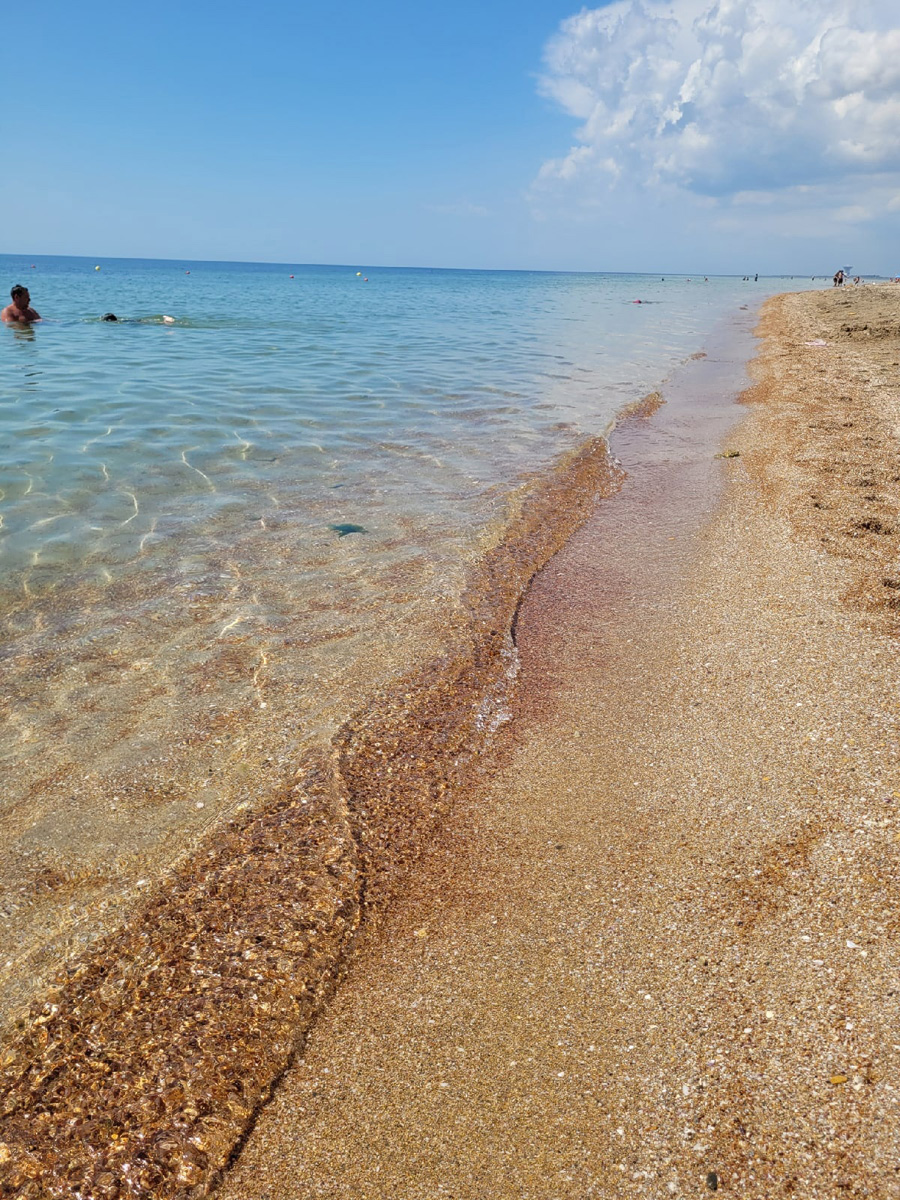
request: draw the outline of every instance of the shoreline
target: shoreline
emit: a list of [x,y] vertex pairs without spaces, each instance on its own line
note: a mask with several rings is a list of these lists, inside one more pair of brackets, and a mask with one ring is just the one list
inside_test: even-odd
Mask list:
[[[124,1180],[131,1195],[204,1195],[215,1181],[291,1060],[342,973],[359,924],[376,925],[462,779],[500,721],[514,654],[508,633],[526,583],[602,496],[618,488],[621,476],[604,438],[593,438],[515,499],[502,537],[474,566],[437,658],[384,688],[342,724],[327,746],[306,753],[295,772],[251,811],[221,823],[153,884],[145,901],[56,974],[17,1021],[0,1056],[0,1187],[91,1188],[96,1195],[116,1195]],[[623,421],[641,419],[643,401]]]
[[[77,469],[103,475],[81,516],[104,497],[124,506],[107,529],[95,529],[97,562],[68,570],[52,557],[55,543],[79,545],[76,516],[46,526],[49,559],[38,561],[45,520],[56,508],[56,477],[28,466],[2,530],[10,546],[19,502],[35,503],[34,563],[21,578],[22,591],[8,612],[0,655],[7,720],[1,748],[10,782],[0,810],[0,928],[10,948],[0,959],[0,1029],[8,1029],[65,960],[84,958],[98,941],[146,906],[151,887],[184,864],[211,835],[276,799],[311,750],[328,757],[334,734],[368,699],[435,657],[451,626],[454,637],[470,617],[460,601],[472,563],[498,542],[531,488],[592,432],[604,432],[610,411],[655,386],[676,360],[697,347],[715,309],[739,304],[737,284],[644,311],[626,304],[620,290],[588,288],[572,313],[586,328],[599,318],[607,334],[583,339],[562,315],[578,294],[564,290],[561,312],[534,320],[539,342],[508,340],[505,368],[478,365],[478,359],[435,359],[433,383],[456,383],[438,405],[426,395],[421,444],[389,441],[356,476],[336,456],[317,479],[315,501],[306,506],[302,460],[299,492],[279,488],[282,467],[262,466],[282,446],[286,471],[294,453],[260,407],[229,432],[220,481],[200,434],[162,450],[123,492],[133,438],[110,396],[110,343],[97,359],[100,411],[85,403],[83,442],[75,409],[45,449],[49,462],[72,448]],[[360,414],[378,452],[377,429],[394,421],[392,394],[405,394],[404,380],[364,374],[372,386],[391,383],[380,401],[377,386]],[[190,352],[192,373],[179,381],[193,428],[193,405],[217,389],[203,375],[204,355],[229,331],[218,329]],[[65,338],[44,345],[46,395],[67,384]],[[180,478],[170,513],[157,502],[170,475],[156,476],[166,463]],[[222,524],[203,519],[212,483],[221,488]],[[160,348],[148,343],[135,360],[143,378]],[[277,384],[283,370],[265,352],[261,379]],[[360,327],[376,348],[383,307]],[[110,538],[121,538],[122,570],[106,559]],[[187,539],[178,530],[196,502],[197,530]],[[340,536],[348,517],[373,536]],[[228,379],[242,392],[249,360]],[[359,359],[361,369],[384,361],[374,352]],[[417,408],[397,417],[398,437]],[[334,405],[339,428],[350,412]]]
[[[665,457],[598,509],[534,581],[518,621],[521,668],[514,722],[480,791],[466,796],[375,939],[363,938],[349,974],[254,1130],[221,1191],[222,1200],[419,1197],[684,1196],[719,1189],[755,1200],[786,1194],[829,1200],[839,1193],[896,1196],[897,970],[900,952],[896,807],[900,800],[895,524],[900,503],[896,377],[900,338],[888,315],[895,291],[869,287],[854,295],[785,296],[768,303],[746,418],[726,444],[739,455],[717,464],[728,486],[710,514],[692,511],[699,459],[677,498],[678,474]],[[614,511],[631,513],[632,554]],[[869,310],[869,320],[845,321],[843,307]]]
[[[466,621],[458,606],[470,565],[502,537],[511,506],[565,453],[606,428],[616,409],[648,391],[697,345],[720,314],[769,289],[724,280],[693,292],[659,282],[641,291],[658,306],[631,307],[634,280],[421,276],[396,271],[364,290],[353,271],[258,275],[267,316],[251,339],[231,314],[247,277],[225,267],[188,278],[124,262],[107,276],[48,262],[42,277],[59,320],[31,330],[37,340],[5,336],[4,431],[18,453],[3,478],[3,623],[0,669],[5,717],[0,749],[9,782],[0,809],[0,978],[0,1026],[19,1013],[60,962],[89,953],[91,944],[147,903],[148,890],[224,823],[276,798],[310,747],[322,748],[369,696],[432,658],[450,626]],[[109,306],[121,312],[170,311],[172,284],[190,289],[190,329],[108,325],[92,319]]]
[[[479,636],[455,663],[435,662],[415,694],[404,684],[383,694],[380,710],[335,741],[335,754],[308,761],[294,788],[285,788],[275,804],[224,830],[216,846],[206,841],[176,877],[175,903],[157,895],[127,937],[77,974],[43,1011],[36,1007],[28,1034],[32,1065],[21,1075],[13,1058],[5,1061],[7,1096],[47,1114],[44,1125],[26,1130],[7,1106],[3,1124],[18,1136],[0,1140],[17,1152],[0,1161],[0,1177],[51,1181],[92,1179],[97,1195],[117,1195],[124,1163],[134,1168],[127,1194],[205,1195],[242,1139],[345,966],[341,948],[354,936],[365,905],[369,932],[383,919],[388,939],[404,926],[411,901],[395,884],[421,878],[435,858],[459,853],[440,836],[411,875],[405,866],[437,822],[456,830],[470,806],[447,818],[445,796],[458,780],[456,754],[446,755],[447,745],[463,747],[483,710],[462,698],[491,692],[485,680],[501,683],[510,657],[495,613],[505,610],[508,623],[518,611],[517,642],[534,635],[527,625],[531,597],[518,609],[517,598],[537,563],[545,561],[572,530],[547,530],[546,515],[557,511],[561,495],[578,500],[578,486],[551,490],[521,519],[519,555],[503,547],[468,601]],[[475,765],[467,795],[485,784],[487,770],[505,763],[511,740],[504,731],[496,754]],[[655,425],[638,414],[620,424],[613,438],[623,452]],[[612,491],[615,483],[604,456],[588,456],[573,468]],[[433,750],[443,749],[448,776],[432,773],[415,728],[426,730]],[[309,909],[297,912],[297,871],[283,861],[287,844],[299,855]],[[633,621],[628,585],[607,594],[607,609]],[[109,1089],[100,1123],[79,1125],[78,1106],[96,1105],[102,1088]],[[709,454],[695,464],[702,473],[735,474],[749,460],[743,454],[735,463],[711,464]],[[546,719],[534,708],[535,690],[523,687],[516,722]],[[126,1062],[116,1038],[124,1031],[141,1046],[139,1057]],[[326,1024],[352,990],[352,974],[328,1009]],[[179,1068],[170,1062],[173,1031],[190,1069]],[[190,947],[179,962],[160,949],[157,930],[165,944]],[[293,912],[292,923],[280,922],[273,945],[271,913]],[[558,562],[554,560],[531,589],[536,596]],[[300,962],[304,975],[285,990],[284,980]],[[256,865],[243,878],[235,866],[250,856]],[[234,922],[234,900],[253,920]],[[602,550],[607,566],[618,557],[607,541]],[[463,685],[468,672],[482,683],[471,692]],[[360,878],[375,880],[373,891],[360,894]],[[301,810],[305,833],[298,843],[295,832]],[[217,946],[211,959],[200,947],[204,940]],[[632,467],[631,482],[639,488],[647,483]],[[642,548],[651,555],[662,549],[650,539]],[[618,672],[620,664],[607,658],[603,671]],[[470,832],[461,832],[459,845],[471,845]],[[168,1005],[171,1009],[158,1022],[152,1014]],[[222,987],[223,963],[228,967],[228,987]],[[131,1131],[112,1145],[110,1134]],[[340,783],[349,780],[352,804]],[[454,670],[458,687],[447,687]]]

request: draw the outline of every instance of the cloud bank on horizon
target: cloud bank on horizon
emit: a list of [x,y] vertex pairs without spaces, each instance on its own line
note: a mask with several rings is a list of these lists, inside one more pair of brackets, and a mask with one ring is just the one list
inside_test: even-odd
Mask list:
[[821,208],[835,225],[870,221],[900,208],[900,12],[893,0],[717,0],[619,0],[568,18],[547,46],[540,89],[580,122],[576,143],[564,156],[544,163],[534,187],[538,195],[563,191],[584,197],[622,186],[668,190],[713,209],[762,211],[770,205],[769,221],[790,233],[785,217]]

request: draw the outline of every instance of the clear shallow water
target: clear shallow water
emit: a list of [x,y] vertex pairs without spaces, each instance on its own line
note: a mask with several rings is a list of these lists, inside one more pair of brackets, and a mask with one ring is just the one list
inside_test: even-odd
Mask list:
[[[0,260],[5,276],[28,284],[45,322],[27,333],[5,330],[0,351],[0,506],[0,578],[11,595],[54,587],[74,572],[104,582],[125,572],[152,569],[172,554],[204,556],[259,519],[288,506],[299,525],[320,529],[341,522],[378,525],[370,492],[377,486],[380,506],[428,521],[438,506],[453,524],[477,520],[484,491],[544,465],[569,444],[604,429],[618,407],[655,386],[674,361],[698,348],[705,331],[723,310],[783,286],[714,279],[707,284],[621,276],[366,269],[368,284],[351,268],[110,261],[97,272],[87,259]],[[97,320],[107,310],[142,322],[112,324]]]
[[[0,257],[7,283],[24,282],[45,321],[29,330],[0,327],[0,666],[5,713],[0,748],[7,781],[0,807],[0,921],[8,920],[20,951],[0,1004],[12,1003],[55,945],[101,927],[106,910],[170,863],[220,815],[259,801],[367,695],[437,647],[455,612],[469,562],[500,536],[515,496],[566,451],[607,428],[618,410],[656,388],[676,363],[700,349],[714,324],[740,307],[811,281],[676,278],[98,260]],[[136,321],[102,323],[107,310]]]

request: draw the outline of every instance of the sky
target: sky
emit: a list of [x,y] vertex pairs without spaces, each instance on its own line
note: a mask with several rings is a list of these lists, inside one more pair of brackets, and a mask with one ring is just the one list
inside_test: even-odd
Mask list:
[[1,35],[7,70],[5,116],[0,142],[5,166],[5,227],[0,252],[375,265],[723,274],[831,274],[841,265],[863,274],[900,274],[900,4],[895,0],[627,0],[581,8],[564,0],[467,0],[433,4],[400,0],[208,2],[162,5],[45,0],[41,5],[7,7]]

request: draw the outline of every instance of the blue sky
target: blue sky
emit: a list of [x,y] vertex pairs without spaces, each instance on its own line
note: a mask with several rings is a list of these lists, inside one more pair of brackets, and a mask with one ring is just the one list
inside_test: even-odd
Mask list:
[[8,103],[3,135],[7,219],[2,252],[545,269],[822,273],[848,262],[863,272],[900,272],[900,12],[887,0],[624,0],[583,9],[561,0],[461,0],[443,6],[388,0],[324,5],[270,0],[157,6],[51,2],[4,13]]

